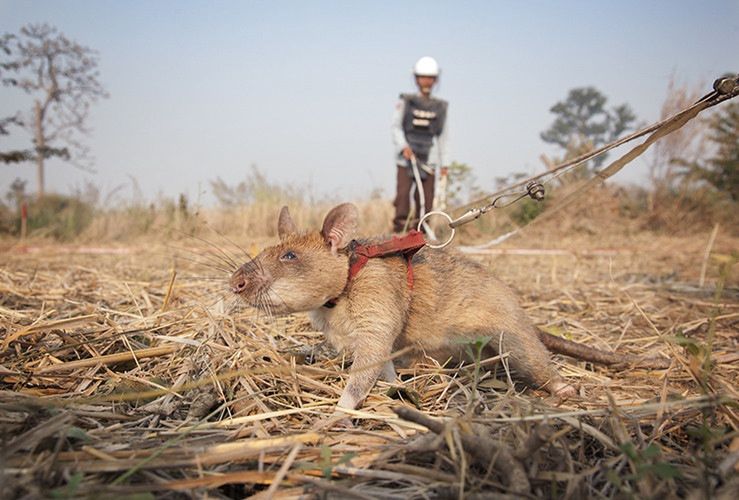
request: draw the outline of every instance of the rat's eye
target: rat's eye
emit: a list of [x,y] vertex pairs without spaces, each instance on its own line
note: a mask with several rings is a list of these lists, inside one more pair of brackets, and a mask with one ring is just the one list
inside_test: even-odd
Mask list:
[[292,261],[298,258],[297,257],[297,256],[293,251],[289,250],[282,254],[279,260],[284,261]]

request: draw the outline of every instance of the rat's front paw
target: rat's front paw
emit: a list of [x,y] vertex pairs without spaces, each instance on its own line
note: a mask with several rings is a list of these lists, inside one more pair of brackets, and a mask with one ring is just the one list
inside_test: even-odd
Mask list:
[[575,387],[568,383],[561,381],[556,381],[551,384],[550,390],[552,395],[564,400],[568,399],[577,395],[577,391]]

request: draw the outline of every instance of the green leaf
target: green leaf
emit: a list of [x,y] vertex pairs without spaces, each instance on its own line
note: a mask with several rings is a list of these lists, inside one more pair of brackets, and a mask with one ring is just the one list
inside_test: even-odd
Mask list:
[[652,443],[646,448],[644,450],[642,454],[645,459],[652,459],[658,457],[660,454],[660,450],[658,446],[656,444]]
[[340,457],[336,464],[336,465],[340,465],[345,464],[351,461],[357,454],[354,452],[349,452]]
[[680,334],[670,337],[666,337],[671,340],[678,345],[683,346],[698,346],[697,342],[693,339]]
[[67,433],[67,437],[73,439],[88,442],[92,441],[92,438],[87,434],[85,430],[75,426],[73,426],[68,429]]
[[75,496],[78,488],[84,476],[82,472],[76,472],[69,480],[65,486],[61,487],[55,489],[50,492],[52,498],[70,498]]
[[676,478],[681,477],[681,473],[676,467],[669,463],[665,462],[659,462],[652,465],[651,469],[653,473],[661,479],[672,479]]
[[620,445],[620,448],[625,455],[631,460],[635,462],[638,461],[638,456],[634,444],[630,442],[625,442]]
[[702,354],[704,350],[702,345],[700,344],[694,339],[686,337],[680,334],[673,337],[668,337],[668,339],[672,341],[676,344],[680,346],[684,347],[688,354],[694,356],[698,356]]
[[622,481],[621,479],[615,471],[611,469],[610,468],[607,472],[606,470],[606,476],[609,481],[610,482],[620,488],[622,487]]

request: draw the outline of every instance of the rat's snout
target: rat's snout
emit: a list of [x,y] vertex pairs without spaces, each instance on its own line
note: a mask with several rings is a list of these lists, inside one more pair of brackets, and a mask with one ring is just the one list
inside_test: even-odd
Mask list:
[[232,292],[236,294],[240,294],[246,290],[247,286],[247,278],[243,266],[237,270],[233,273],[230,279],[230,287]]
[[246,286],[246,280],[243,275],[239,273],[238,275],[232,277],[231,282],[231,289],[234,294],[239,294],[245,290]]
[[229,281],[230,288],[233,293],[245,297],[250,296],[269,287],[271,280],[271,274],[266,271],[262,266],[257,265],[253,260],[244,264],[233,273]]

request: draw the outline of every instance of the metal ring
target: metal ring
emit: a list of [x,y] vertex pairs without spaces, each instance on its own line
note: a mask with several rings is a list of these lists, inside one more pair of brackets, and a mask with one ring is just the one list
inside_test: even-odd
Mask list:
[[[426,219],[433,215],[440,215],[446,218],[449,223],[451,223],[452,219],[446,212],[440,211],[432,211],[425,214],[419,221],[417,229],[421,231],[423,223],[427,220]],[[451,228],[451,233],[448,239],[443,244],[438,244],[426,243],[427,246],[434,249],[440,249],[445,247],[451,243],[455,236],[456,232],[456,228]]]

